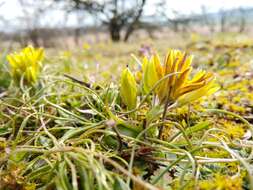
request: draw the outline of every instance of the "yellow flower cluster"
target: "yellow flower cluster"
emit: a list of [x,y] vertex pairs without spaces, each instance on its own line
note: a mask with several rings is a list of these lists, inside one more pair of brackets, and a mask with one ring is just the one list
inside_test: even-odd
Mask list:
[[12,76],[15,82],[19,82],[22,78],[25,84],[32,84],[36,83],[41,69],[41,63],[44,58],[44,51],[42,48],[36,49],[31,46],[28,46],[22,50],[18,53],[14,53],[7,55],[7,59],[10,65],[11,71]]
[[[150,58],[144,57],[142,64],[142,71],[137,73],[137,80],[141,81],[143,92],[147,93],[154,88],[154,93],[158,96],[160,104],[169,103],[177,103],[178,107],[192,102],[198,99],[203,96],[209,95],[215,92],[219,89],[218,85],[214,81],[214,77],[212,73],[207,72],[203,71],[199,71],[192,79],[189,79],[192,69],[191,65],[193,57],[189,56],[185,53],[178,50],[170,50],[167,55],[163,65],[157,53]],[[136,102],[137,93],[129,93],[132,87],[136,88],[136,81],[132,79],[126,79],[125,71],[124,70],[121,77],[121,81],[126,81],[123,85],[121,82],[121,96],[125,104],[128,105],[128,102],[124,101],[124,99],[131,99]],[[127,69],[130,74],[129,75],[133,76],[129,70]]]

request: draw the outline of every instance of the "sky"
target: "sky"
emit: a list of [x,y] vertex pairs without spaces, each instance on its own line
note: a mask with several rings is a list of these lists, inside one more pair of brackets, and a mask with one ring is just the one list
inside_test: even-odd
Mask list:
[[[201,11],[201,7],[204,6],[209,10],[207,11],[213,12],[217,11],[221,9],[228,9],[242,7],[253,7],[253,0],[166,0],[168,6],[177,11],[180,12],[187,14],[194,13],[200,13]],[[151,2],[155,2],[157,0],[155,0]]]
[[[253,7],[253,0],[166,0],[166,5],[164,5],[168,7],[168,14],[171,18],[174,16],[171,10],[173,10],[185,15],[193,13],[201,13],[201,7],[204,6],[206,7],[207,11],[212,12],[218,11],[223,8],[224,10],[233,8],[244,7]],[[3,27],[0,22],[0,27],[6,29],[16,27],[20,24],[20,20],[22,20],[23,12],[20,8],[18,0],[0,0],[0,2],[5,2],[0,8],[0,16],[6,20],[10,25]],[[58,25],[59,23],[71,26],[77,24],[76,15],[71,15],[66,22],[63,11],[55,11],[49,14],[43,18],[44,22],[42,25]],[[155,11],[154,6],[152,6],[160,0],[149,0],[147,5],[145,9],[145,15],[152,15]],[[25,1],[35,1],[33,0],[22,0]],[[91,19],[89,22],[93,22]],[[48,0],[43,0],[46,1]]]

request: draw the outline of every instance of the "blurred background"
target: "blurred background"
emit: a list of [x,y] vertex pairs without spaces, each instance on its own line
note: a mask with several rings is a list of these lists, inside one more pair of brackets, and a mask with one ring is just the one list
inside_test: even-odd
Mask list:
[[187,39],[200,36],[209,37],[222,34],[237,35],[245,36],[250,39],[252,34],[253,2],[252,0],[184,0],[78,0],[0,0],[0,48],[10,48],[32,44],[35,46],[43,46],[48,48],[57,47],[61,47],[67,49],[78,46],[83,46],[84,42],[89,44],[101,42],[109,43],[114,42],[127,43],[148,41],[162,41],[167,43],[168,45],[173,44],[174,38]]

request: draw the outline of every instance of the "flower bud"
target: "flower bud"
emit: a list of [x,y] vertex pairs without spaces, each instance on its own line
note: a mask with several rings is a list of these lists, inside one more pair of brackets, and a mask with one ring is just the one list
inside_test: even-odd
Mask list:
[[127,68],[125,69],[124,69],[121,75],[121,79],[120,84],[121,84],[120,89],[120,95],[123,102],[127,107],[129,109],[133,109],[136,107],[137,97],[137,85],[134,77],[130,70]]

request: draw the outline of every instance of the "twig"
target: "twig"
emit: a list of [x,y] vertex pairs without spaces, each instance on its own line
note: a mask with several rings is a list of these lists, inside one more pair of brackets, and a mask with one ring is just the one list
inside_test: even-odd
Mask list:
[[64,75],[64,76],[70,79],[74,82],[76,82],[87,87],[87,88],[91,88],[91,84],[85,82],[75,78],[69,75],[65,74]]

